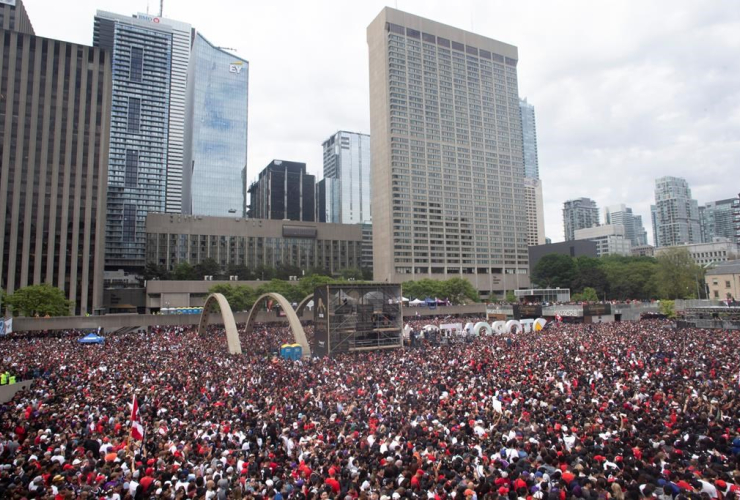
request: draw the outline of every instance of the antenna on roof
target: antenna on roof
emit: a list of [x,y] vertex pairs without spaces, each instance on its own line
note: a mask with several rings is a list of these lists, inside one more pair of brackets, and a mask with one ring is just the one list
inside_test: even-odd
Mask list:
[[163,17],[163,6],[164,0],[160,0],[160,4],[159,17]]

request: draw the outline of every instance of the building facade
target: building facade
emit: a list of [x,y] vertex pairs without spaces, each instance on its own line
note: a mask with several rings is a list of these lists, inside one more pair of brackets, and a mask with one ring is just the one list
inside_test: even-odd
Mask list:
[[247,164],[248,98],[249,63],[213,45],[199,33],[194,33],[188,80],[185,144],[185,171],[183,178],[183,213],[198,215],[221,216],[241,216],[246,209],[242,173]]
[[315,176],[306,174],[306,163],[278,160],[273,160],[267,167],[260,172],[257,180],[250,185],[249,190],[250,197],[248,217],[254,219],[270,219],[300,221],[314,221],[316,216],[315,195]]
[[686,249],[696,264],[704,266],[740,259],[740,249],[736,243],[727,239],[717,238],[714,242],[708,243],[702,243],[655,248],[655,256],[658,257],[664,254],[673,248]]
[[565,240],[570,241],[575,240],[575,230],[590,228],[599,225],[599,212],[595,201],[588,198],[579,198],[564,202],[563,215]]
[[655,248],[650,245],[640,245],[638,246],[632,246],[630,250],[631,255],[637,257],[654,257],[655,253]]
[[734,214],[734,204],[738,202],[737,197],[728,199],[705,203],[703,206],[699,207],[702,237],[702,242],[712,242],[716,238],[726,238],[734,241],[736,237],[735,233]]
[[338,202],[339,200],[338,191],[338,179],[330,178],[325,178],[316,183],[316,192],[315,196],[316,210],[316,216],[315,220],[318,222],[330,222],[339,218],[335,215],[339,212]]
[[373,229],[371,223],[363,223],[365,224],[360,224],[362,232],[362,237],[363,243],[361,261],[361,268],[372,273],[373,269]]
[[708,297],[713,300],[726,300],[737,301],[740,296],[740,261],[733,261],[720,264],[708,270],[705,275],[705,281],[708,292]]
[[523,138],[522,143],[523,149],[524,171],[525,178],[539,179],[537,140],[535,114],[534,106],[528,103],[526,98],[519,101],[521,115]]
[[371,208],[371,170],[370,135],[343,131],[339,131],[323,142],[323,174],[325,179],[334,179],[330,189],[326,189],[325,213],[332,215],[326,222],[346,224],[352,224],[368,222],[372,221]]
[[[0,122],[0,143],[2,147],[2,161],[0,168],[0,286],[8,293],[29,285],[47,283],[62,289],[66,297],[74,303],[74,312],[80,314],[91,313],[102,305],[103,286],[106,196],[112,81],[111,54],[102,49],[38,37],[31,34],[3,29],[0,33],[0,56],[3,70],[0,77],[0,112],[4,118]],[[14,6],[0,5],[4,25],[28,30],[30,24],[19,0]],[[9,7],[16,10],[13,22],[9,22]]]
[[667,176],[656,179],[655,184],[655,205],[651,207],[651,211],[653,219],[654,243],[656,248],[676,245],[701,243],[701,226],[697,201],[691,198],[691,191],[686,180],[681,178]]
[[111,121],[106,234],[106,267],[112,269],[144,266],[146,240],[145,225],[146,214],[150,212],[165,212],[166,204],[169,134],[169,120],[172,56],[172,28],[144,20],[98,11],[94,27],[94,46],[112,53],[114,71]]
[[34,35],[35,33],[31,21],[23,4],[22,0],[0,0],[0,29]]
[[606,207],[603,209],[604,215],[604,224],[611,225],[618,225],[624,227],[624,236],[630,241],[633,246],[643,246],[647,245],[647,233],[642,224],[642,217],[638,215],[634,215],[632,209],[623,204],[619,204]]
[[171,271],[178,263],[186,262],[195,265],[207,259],[213,259],[225,268],[230,265],[244,265],[251,269],[261,266],[277,267],[281,265],[297,266],[303,270],[322,267],[335,275],[348,268],[360,268],[362,255],[362,230],[360,225],[347,225],[298,222],[294,221],[223,218],[173,214],[150,214],[147,218],[147,262],[165,266]]
[[544,224],[544,210],[542,190],[542,185],[540,180],[535,178],[526,177],[524,180],[527,226],[527,242],[528,246],[534,246],[546,244]]
[[738,196],[733,203],[732,210],[733,208],[733,216],[734,238],[736,243],[740,246],[740,192]]
[[547,244],[529,248],[530,268],[533,271],[539,261],[544,255],[554,254],[567,255],[574,258],[580,256],[597,257],[597,244],[589,240],[575,240],[571,241]]
[[618,255],[627,256],[631,254],[632,243],[625,235],[626,231],[625,226],[608,224],[589,228],[579,229],[575,231],[575,240],[588,240],[597,243],[597,257],[602,257],[608,255]]
[[390,8],[384,8],[367,29],[369,51],[374,279],[394,283],[421,278],[444,279],[463,276],[483,295],[502,295],[504,290],[528,286],[527,226],[524,200],[521,117],[517,81],[517,47]]

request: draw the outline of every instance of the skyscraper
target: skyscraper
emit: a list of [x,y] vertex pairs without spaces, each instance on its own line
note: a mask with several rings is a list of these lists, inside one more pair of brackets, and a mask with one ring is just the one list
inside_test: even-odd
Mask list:
[[112,79],[111,54],[96,48],[34,36],[21,1],[0,4],[1,25],[11,28],[0,31],[0,81],[3,97],[0,101],[0,113],[4,118],[0,128],[1,162],[0,171],[0,287],[8,293],[29,285],[47,283],[62,289],[67,299],[73,300],[76,314],[90,313],[102,305],[107,171]]
[[324,179],[335,179],[335,182],[326,185],[332,189],[326,189],[326,207],[334,207],[331,211],[331,220],[325,221],[335,223],[350,224],[367,222],[371,221],[371,205],[370,172],[371,160],[369,135],[343,131],[339,131],[323,142]]
[[185,163],[183,212],[198,215],[221,216],[241,216],[245,209],[244,191],[242,181],[242,173],[247,161],[247,123],[249,67],[248,62],[213,45],[199,33],[194,34],[188,78],[186,125]]
[[411,279],[464,277],[484,295],[528,284],[527,230],[524,200],[521,120],[517,82],[517,47],[390,8],[384,8],[367,29],[369,50],[374,276],[377,281],[399,282]]
[[699,207],[702,236],[702,242],[707,243],[713,242],[715,237],[726,238],[732,241],[735,241],[735,233],[733,213],[733,204],[736,202],[737,198],[728,199],[705,203],[702,207]]
[[740,192],[733,202],[732,208],[733,210],[733,225],[734,231],[735,241],[740,247]]
[[595,201],[588,198],[579,198],[564,202],[563,215],[565,241],[571,241],[575,239],[575,231],[581,229],[590,228],[599,225],[599,212]]
[[182,176],[187,72],[190,48],[190,25],[144,14],[133,17],[98,11],[95,18],[94,33],[94,46],[109,50],[113,56],[113,104],[112,108],[108,186],[108,209],[106,231],[106,266],[110,268],[127,267],[140,267],[144,265],[146,237],[145,228],[145,214],[152,212],[180,212],[182,208]]
[[546,242],[544,226],[544,211],[542,189],[542,185],[540,179],[525,177],[524,183],[526,207],[527,227],[527,238],[528,246],[533,246],[544,245]]
[[273,160],[259,175],[257,180],[249,187],[250,200],[249,205],[248,217],[254,219],[271,219],[301,221],[315,221],[315,176],[306,174],[306,163],[278,160]]
[[655,247],[672,246],[682,244],[688,244],[701,243],[701,226],[697,201],[691,198],[691,191],[686,180],[681,178],[667,176],[656,179],[655,184],[655,203],[653,216]]
[[22,0],[0,0],[0,28],[5,30],[14,31],[27,34],[34,35],[35,33]]
[[526,98],[520,99],[519,103],[521,115],[523,136],[523,146],[524,176],[530,178],[539,179],[537,140],[535,114],[534,106],[528,103]]
[[643,226],[641,216],[634,215],[632,209],[623,204],[607,206],[603,209],[604,215],[604,224],[609,225],[624,226],[624,237],[631,242],[631,246],[642,246],[647,245],[647,234]]

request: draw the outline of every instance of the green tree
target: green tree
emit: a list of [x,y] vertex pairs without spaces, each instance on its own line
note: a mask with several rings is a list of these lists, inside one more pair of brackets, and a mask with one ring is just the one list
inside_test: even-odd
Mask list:
[[255,279],[263,281],[270,281],[276,277],[276,270],[272,267],[264,265],[259,265],[254,269],[254,273]]
[[301,295],[301,291],[298,286],[294,286],[291,282],[277,279],[272,280],[263,284],[257,288],[258,296],[267,293],[277,293],[282,295],[290,302],[298,302],[305,297]]
[[217,284],[209,289],[209,293],[220,293],[224,295],[233,311],[246,311],[253,305],[257,297],[256,294],[256,290],[249,286],[245,285]]
[[14,315],[20,314],[29,317],[38,316],[42,317],[47,316],[62,316],[69,315],[74,303],[65,298],[63,290],[52,286],[48,284],[40,284],[21,288],[6,298],[7,305],[11,307]]
[[245,265],[241,264],[241,265],[230,264],[228,268],[228,276],[237,276],[239,280],[253,280],[254,276],[253,272]]
[[591,287],[586,287],[582,293],[578,293],[572,296],[572,300],[579,302],[598,302],[599,298],[595,289]]
[[445,281],[441,281],[441,288],[438,295],[435,295],[436,297],[450,300],[454,305],[470,302],[479,302],[479,294],[469,281],[463,278],[451,278]]
[[595,289],[598,295],[605,296],[609,290],[609,283],[606,273],[603,268],[603,261],[597,258],[585,256],[578,256],[574,261],[576,268],[575,276],[570,286],[571,293],[582,293],[587,286]]
[[667,299],[684,299],[694,297],[696,289],[696,283],[701,271],[691,257],[687,249],[683,248],[669,248],[657,258],[657,267],[656,278],[658,290],[660,297]]
[[305,276],[310,276],[315,275],[332,277],[332,273],[328,269],[320,267],[321,266],[315,266],[306,270]]
[[637,257],[607,256],[602,259],[602,268],[606,274],[609,285],[609,298],[624,300],[631,299],[647,300],[657,298],[656,280],[657,262],[653,257]]
[[185,261],[177,264],[171,274],[173,280],[192,280],[196,279],[195,274],[193,267],[190,263]]
[[145,281],[154,280],[166,280],[170,279],[170,274],[165,265],[159,265],[153,262],[148,262],[144,268],[143,277]]
[[346,268],[340,271],[340,275],[343,279],[347,280],[352,279],[360,282],[363,278],[363,274],[361,270],[356,268]]
[[675,308],[675,302],[672,300],[660,300],[660,312],[669,318],[673,319],[676,317]]
[[371,269],[367,268],[361,268],[362,275],[362,279],[365,281],[373,281],[373,272]]
[[202,280],[204,276],[212,276],[217,277],[223,274],[221,270],[221,266],[217,261],[212,258],[207,258],[202,261],[194,266],[193,267],[193,272],[196,280]]
[[506,299],[505,299],[507,303],[514,303],[518,302],[517,298],[514,292],[515,291],[510,290],[506,292]]
[[571,257],[567,255],[557,254],[549,254],[542,257],[533,270],[532,277],[533,282],[542,287],[553,288],[569,288],[577,272],[576,265]]
[[307,275],[299,280],[297,287],[301,297],[300,300],[313,293],[316,287],[337,282],[338,281],[328,276],[320,275]]

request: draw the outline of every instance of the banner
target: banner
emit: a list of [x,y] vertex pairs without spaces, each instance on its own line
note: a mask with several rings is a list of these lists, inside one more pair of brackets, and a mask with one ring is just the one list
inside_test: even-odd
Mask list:
[[10,319],[0,320],[0,336],[2,335],[6,335],[12,333],[12,326],[13,318],[8,318]]

